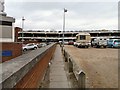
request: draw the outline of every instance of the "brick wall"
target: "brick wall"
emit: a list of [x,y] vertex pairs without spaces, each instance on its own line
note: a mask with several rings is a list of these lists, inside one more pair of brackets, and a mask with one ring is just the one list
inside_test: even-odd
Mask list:
[[48,66],[48,64],[50,61],[54,53],[56,45],[55,45],[49,49],[45,54],[33,68],[19,81],[14,88],[17,88],[15,90],[18,88],[18,89],[22,88],[21,89],[25,88],[23,89],[28,88],[26,89],[30,88],[35,89],[35,88],[39,88],[40,82],[41,82],[46,70]]
[[18,40],[18,36],[20,36],[18,33],[18,32],[23,30],[21,29],[23,28],[15,27],[15,42],[19,42],[21,40]]
[[2,51],[7,51],[5,50],[9,51],[8,50],[12,51],[12,55],[10,56],[2,56],[2,62],[4,62],[14,58],[21,55],[22,53],[22,43],[17,43],[19,42],[15,43],[17,42],[10,43],[12,42],[9,43],[5,42],[7,43],[0,43],[1,44],[2,44]]

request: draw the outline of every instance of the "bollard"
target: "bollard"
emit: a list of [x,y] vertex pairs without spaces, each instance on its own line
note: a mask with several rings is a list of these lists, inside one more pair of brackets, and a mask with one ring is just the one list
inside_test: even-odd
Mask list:
[[69,73],[72,72],[73,72],[73,64],[71,60],[70,59],[69,57]]
[[82,70],[79,72],[78,79],[78,84],[79,88],[82,88],[82,90],[85,90],[85,78],[86,78],[85,74]]
[[63,53],[65,61],[66,62],[68,62],[68,58],[67,60],[68,56],[67,53],[64,49]]
[[65,49],[63,55],[64,53],[64,58],[66,53],[66,51],[65,53]]

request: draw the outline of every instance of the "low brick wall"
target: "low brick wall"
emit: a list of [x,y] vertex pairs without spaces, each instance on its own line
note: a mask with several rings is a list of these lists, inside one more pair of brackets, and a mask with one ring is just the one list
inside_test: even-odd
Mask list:
[[40,82],[41,82],[46,71],[48,66],[48,64],[50,61],[53,55],[55,50],[55,46],[54,46],[50,48],[49,48],[38,62],[24,77],[15,85],[15,88],[39,88]]
[[12,55],[10,56],[2,56],[2,62],[4,62],[19,56],[22,54],[22,43],[16,42],[9,42],[11,43],[7,42],[5,43],[4,41],[4,43],[0,43],[1,46],[2,44],[2,51],[1,52],[7,51],[11,51],[12,53]]
[[36,50],[34,50],[26,54],[24,54],[16,58],[9,61],[5,62],[2,64],[0,64],[1,67],[2,65],[2,72],[1,70],[0,74],[2,77],[2,81],[0,81],[0,85],[2,85],[2,88],[14,88],[12,87],[17,88],[37,88],[39,85],[40,81],[42,78],[45,72],[48,65],[49,61],[52,57],[55,47],[55,44],[50,44],[52,45],[49,45],[43,48],[40,48]]

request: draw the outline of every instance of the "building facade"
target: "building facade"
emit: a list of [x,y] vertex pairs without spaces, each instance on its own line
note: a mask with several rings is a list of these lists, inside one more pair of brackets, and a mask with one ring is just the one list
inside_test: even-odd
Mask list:
[[21,55],[22,53],[22,43],[15,42],[15,36],[14,27],[15,19],[12,17],[7,16],[7,15],[4,11],[4,0],[0,0],[0,55],[3,57],[0,57],[0,62],[4,62],[14,58]]
[[[23,38],[24,41],[24,43],[35,42],[57,42],[62,41],[63,37],[63,32],[61,31],[36,31],[32,30],[34,31],[22,31],[24,32],[20,31],[18,33],[18,41],[21,41],[22,39]],[[120,35],[120,31],[118,30],[103,30],[105,31],[101,30],[90,30],[88,31],[65,31],[64,34],[64,41],[72,41],[70,40],[75,41],[76,39],[76,35],[81,32],[86,32],[90,33],[91,37],[91,38],[100,37],[108,37],[106,38],[118,37],[119,39]],[[23,37],[22,37],[22,33],[23,35]]]
[[0,42],[14,42],[14,29],[13,26],[14,28],[15,19],[12,17],[8,17],[6,13],[4,11],[4,0],[1,0],[0,3],[0,31],[1,33],[0,38]]

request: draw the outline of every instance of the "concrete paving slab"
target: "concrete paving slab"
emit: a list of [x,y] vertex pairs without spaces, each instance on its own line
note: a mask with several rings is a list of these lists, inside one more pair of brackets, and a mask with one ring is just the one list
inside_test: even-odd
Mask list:
[[56,68],[52,67],[50,70],[50,73],[60,73],[58,74],[63,73],[61,74],[65,73],[65,69],[62,67],[54,67]]
[[61,71],[65,69],[60,69],[62,70],[58,69],[59,70],[54,69],[56,70],[52,69],[54,71],[50,72],[51,77],[53,75],[58,75],[65,76],[66,75],[65,71]]
[[58,67],[54,68],[52,67],[50,72],[55,73],[53,72],[58,73],[59,73],[62,72],[60,73],[64,72],[64,68]]
[[51,82],[50,85],[49,89],[50,88],[69,88],[68,83],[66,82]]
[[64,65],[52,65],[51,68],[64,68]]
[[59,45],[57,45],[54,55],[53,60],[51,60],[52,63],[50,67],[50,81],[49,88],[69,88],[69,83],[67,79],[66,73],[64,67],[65,69],[64,62],[62,54],[61,49]]
[[61,64],[59,65],[63,64],[62,65],[64,64],[63,61],[55,61],[51,64]]
[[59,72],[57,73],[53,72],[49,74],[52,76],[60,76],[58,75],[62,76],[65,76],[67,74]]
[[60,81],[67,82],[67,80],[66,76],[62,75],[55,75],[50,77],[50,81]]

